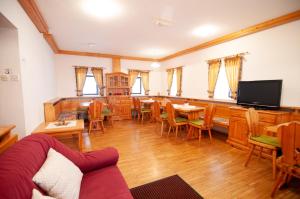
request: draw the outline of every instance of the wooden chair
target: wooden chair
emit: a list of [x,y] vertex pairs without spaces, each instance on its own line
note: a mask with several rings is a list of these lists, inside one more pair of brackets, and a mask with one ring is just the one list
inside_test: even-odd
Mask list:
[[156,122],[160,122],[161,124],[161,130],[160,132],[162,137],[164,127],[164,123],[167,122],[167,113],[165,112],[161,113],[160,107],[160,103],[157,101],[156,100],[153,104],[152,109],[153,107],[152,114],[155,121]]
[[280,172],[278,177],[274,185],[271,194],[272,198],[273,197],[278,189],[286,182],[288,182],[291,178],[292,177],[300,178],[300,122],[295,122],[295,121],[287,124],[281,125],[278,130],[278,133],[281,133],[280,140],[282,151],[282,156],[277,159],[277,164],[280,169]]
[[133,109],[132,108],[133,112],[133,119],[134,119],[138,118],[135,116],[138,116],[138,109],[136,99],[135,97],[132,97]]
[[255,147],[258,147],[260,151],[260,158],[263,149],[268,149],[272,151],[272,155],[273,177],[274,180],[276,177],[276,163],[277,151],[280,147],[279,139],[276,137],[261,134],[261,132],[259,132],[259,117],[258,112],[254,109],[250,107],[246,113],[246,117],[248,125],[249,134],[248,135],[248,142],[251,146],[250,145],[250,150],[245,163],[244,165],[246,168],[248,164],[255,149]]
[[178,135],[178,127],[182,126],[186,126],[187,130],[188,128],[188,120],[186,118],[178,117],[175,116],[175,110],[171,103],[169,102],[166,104],[167,118],[169,124],[168,137],[170,133],[172,128],[174,129],[175,127],[176,139]]
[[138,120],[141,120],[143,123],[145,115],[146,115],[150,116],[148,117],[151,118],[151,114],[152,112],[150,108],[146,108],[142,107],[140,100],[137,97],[135,101],[136,105],[138,117]]
[[212,142],[212,139],[211,130],[213,126],[213,118],[215,111],[215,105],[211,103],[210,103],[206,109],[205,108],[204,119],[199,119],[191,121],[189,121],[190,129],[189,128],[189,133],[190,135],[193,130],[193,128],[195,128],[199,129],[199,143],[201,142],[201,138],[202,130],[207,130],[210,138],[210,142]]
[[103,108],[102,112],[102,116],[107,118],[107,120],[113,128],[113,124],[114,110],[114,105],[111,103],[110,103],[106,106],[108,107]]
[[99,101],[96,100],[90,103],[88,112],[89,114],[89,133],[91,133],[91,131],[95,131],[102,130],[104,133],[104,126],[103,122],[104,118],[102,114],[103,107],[103,103]]

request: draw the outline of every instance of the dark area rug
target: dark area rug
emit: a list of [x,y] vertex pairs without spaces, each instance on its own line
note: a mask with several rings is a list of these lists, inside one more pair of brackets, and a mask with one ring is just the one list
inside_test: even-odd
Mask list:
[[168,177],[143,185],[130,189],[131,193],[134,198],[135,199],[203,199],[203,197],[197,193],[194,189],[181,178],[177,175],[176,175]]

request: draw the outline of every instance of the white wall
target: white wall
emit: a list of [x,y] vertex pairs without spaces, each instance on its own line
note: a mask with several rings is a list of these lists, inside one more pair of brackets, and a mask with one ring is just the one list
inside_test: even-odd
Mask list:
[[[25,123],[24,114],[23,101],[22,88],[21,81],[9,81],[0,81],[0,125],[9,124],[15,124],[16,128],[15,130],[21,137],[25,135]],[[5,69],[9,68],[14,75],[20,75],[19,51],[18,44],[18,34],[16,28],[0,28],[0,71],[3,75]]]
[[[55,71],[56,75],[57,95],[61,97],[69,97],[76,96],[76,85],[75,74],[73,66],[104,67],[104,74],[112,72],[112,60],[109,58],[101,58],[84,56],[66,55],[55,55]],[[130,60],[121,60],[121,71],[128,74],[128,69],[151,70],[149,75],[150,91],[150,95],[155,95],[160,91],[161,83],[161,72],[150,67],[151,62]]]
[[20,64],[21,74],[21,82],[22,86],[25,120],[25,130],[27,135],[44,119],[43,110],[43,102],[52,98],[56,97],[54,70],[53,53],[41,34],[38,31],[27,15],[17,1],[18,0],[0,0],[0,11],[18,30]]
[[300,68],[300,20],[280,26],[228,42],[221,44],[186,55],[163,62],[162,75],[162,81],[164,86],[162,92],[166,95],[166,89],[167,81],[165,69],[170,67],[185,66],[183,69],[183,96],[195,98],[207,99],[208,77],[208,66],[205,60],[236,54],[242,52],[250,52],[245,57],[243,64],[242,76],[242,80],[252,80],[283,79],[283,85],[281,106],[300,106],[300,90],[298,82],[299,82]]

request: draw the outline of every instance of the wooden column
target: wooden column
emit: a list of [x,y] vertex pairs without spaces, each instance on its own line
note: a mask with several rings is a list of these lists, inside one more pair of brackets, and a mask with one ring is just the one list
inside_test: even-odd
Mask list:
[[112,58],[112,72],[121,72],[121,67],[120,58]]

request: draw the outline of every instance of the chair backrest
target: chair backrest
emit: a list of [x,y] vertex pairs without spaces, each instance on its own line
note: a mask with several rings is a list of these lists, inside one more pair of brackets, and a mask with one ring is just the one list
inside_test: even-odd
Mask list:
[[166,109],[167,113],[168,123],[172,126],[176,125],[175,118],[175,110],[171,102],[168,102],[166,105]]
[[88,112],[89,114],[89,119],[92,120],[101,119],[102,117],[103,103],[101,101],[95,100],[91,103],[90,103]]
[[157,101],[155,101],[152,106],[152,114],[155,119],[156,120],[160,121],[161,118],[160,117],[161,112],[160,111],[160,103]]
[[258,136],[260,135],[259,128],[259,115],[257,111],[253,108],[249,108],[247,112],[245,114],[248,126],[249,136],[249,137],[254,136]]
[[207,106],[209,107],[206,107],[205,111],[204,120],[204,126],[209,127],[207,128],[212,128],[213,124],[213,122],[212,122],[214,114],[216,109],[215,108],[215,104],[211,103]]
[[136,109],[139,111],[141,111],[141,103],[139,98],[136,98],[135,102],[136,104]]
[[282,161],[287,164],[290,165],[300,165],[300,122],[299,122],[294,121],[287,124],[285,124],[279,127],[278,132],[281,133],[281,147],[283,156],[282,157]]
[[132,101],[134,109],[136,110],[137,109],[136,104],[136,98],[134,97],[132,97]]

